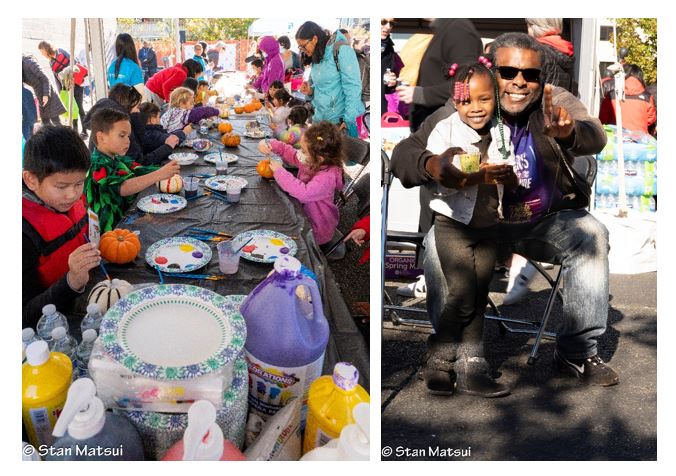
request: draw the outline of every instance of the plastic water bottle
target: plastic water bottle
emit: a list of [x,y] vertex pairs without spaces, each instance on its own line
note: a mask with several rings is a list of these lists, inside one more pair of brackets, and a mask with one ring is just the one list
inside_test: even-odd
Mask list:
[[74,371],[77,367],[77,356],[76,358],[77,340],[68,334],[65,328],[61,327],[57,327],[52,332],[52,341],[50,344],[50,350],[53,352],[61,352],[69,357],[73,366]]
[[67,332],[69,328],[67,320],[65,316],[56,310],[56,306],[52,304],[48,304],[43,307],[42,312],[43,314],[36,327],[38,336],[43,340],[49,343],[52,339],[52,331],[58,327],[63,327]]
[[34,330],[31,328],[24,328],[22,331],[22,339],[23,343],[27,346],[33,342],[40,340],[36,335]]
[[92,329],[86,329],[82,335],[82,342],[77,347],[76,353],[77,365],[77,378],[89,377],[88,370],[88,364],[97,334],[96,330]]
[[87,306],[87,313],[83,319],[81,323],[81,332],[84,337],[85,330],[91,329],[95,330],[98,334],[100,327],[103,318],[100,307],[97,303],[92,303]]

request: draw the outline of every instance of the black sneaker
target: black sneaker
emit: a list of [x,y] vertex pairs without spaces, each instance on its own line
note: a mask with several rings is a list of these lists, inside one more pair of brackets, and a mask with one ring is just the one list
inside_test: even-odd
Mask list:
[[576,376],[582,382],[590,385],[605,386],[612,386],[619,383],[619,375],[611,368],[597,355],[585,359],[577,360],[570,360],[564,357],[555,350],[554,359],[556,367],[561,371],[570,375]]

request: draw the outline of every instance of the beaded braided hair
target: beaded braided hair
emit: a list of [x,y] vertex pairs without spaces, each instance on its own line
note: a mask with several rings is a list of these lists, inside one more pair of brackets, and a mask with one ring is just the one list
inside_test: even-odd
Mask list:
[[495,92],[496,112],[496,117],[501,139],[501,147],[498,148],[504,160],[507,160],[509,156],[509,149],[505,143],[504,132],[504,126],[502,120],[498,83],[493,70],[493,66],[490,60],[484,56],[480,56],[476,63],[459,65],[455,63],[448,69],[448,77],[452,78],[452,98],[454,102],[462,102],[470,100],[469,82],[474,75],[487,75],[491,80]]

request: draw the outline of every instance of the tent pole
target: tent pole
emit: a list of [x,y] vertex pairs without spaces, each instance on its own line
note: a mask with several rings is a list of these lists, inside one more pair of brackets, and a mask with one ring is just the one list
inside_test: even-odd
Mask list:
[[[72,71],[75,65],[75,46],[76,24],[76,18],[71,18],[70,53],[70,65]],[[73,126],[73,112],[74,90],[74,81],[71,80],[68,93],[69,99],[68,124],[70,128]]]

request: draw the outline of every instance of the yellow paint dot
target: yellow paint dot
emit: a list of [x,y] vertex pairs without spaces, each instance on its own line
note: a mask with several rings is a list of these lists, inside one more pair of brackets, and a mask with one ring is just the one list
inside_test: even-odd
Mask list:
[[272,238],[271,240],[270,238],[270,243],[277,246],[281,246],[285,243],[282,240],[274,238]]
[[183,244],[179,246],[179,249],[184,252],[191,252],[195,249],[194,246],[193,246],[189,244]]

